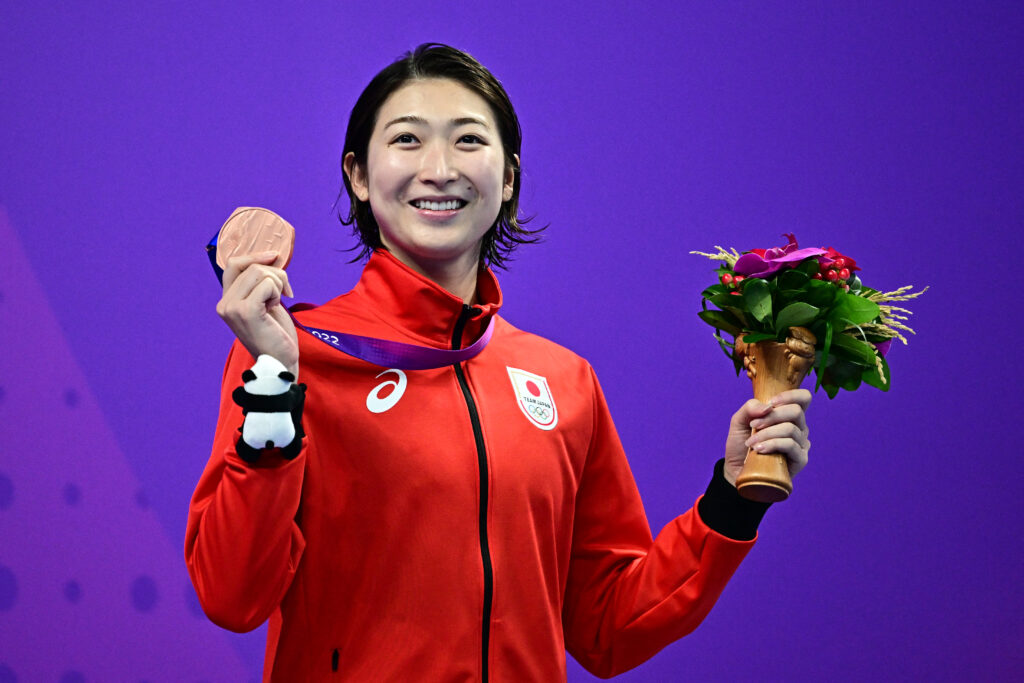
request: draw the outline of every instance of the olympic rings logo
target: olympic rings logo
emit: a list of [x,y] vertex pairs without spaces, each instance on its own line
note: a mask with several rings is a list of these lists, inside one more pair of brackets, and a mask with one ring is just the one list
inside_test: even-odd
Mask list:
[[551,411],[547,408],[539,405],[531,404],[527,408],[532,415],[541,422],[545,422],[551,418]]

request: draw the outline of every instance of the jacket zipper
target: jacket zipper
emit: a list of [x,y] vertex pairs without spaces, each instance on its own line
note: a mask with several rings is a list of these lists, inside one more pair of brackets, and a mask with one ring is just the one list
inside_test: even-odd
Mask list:
[[[490,679],[488,670],[490,625],[493,593],[493,571],[487,533],[488,471],[486,453],[478,411],[467,382],[461,364],[454,364],[454,369],[470,415],[477,451],[480,483],[479,534],[484,580],[484,595],[482,629],[482,672],[481,680],[485,683]],[[464,303],[463,309],[456,323],[452,338],[452,350],[461,349],[462,336],[467,319],[480,311]]]

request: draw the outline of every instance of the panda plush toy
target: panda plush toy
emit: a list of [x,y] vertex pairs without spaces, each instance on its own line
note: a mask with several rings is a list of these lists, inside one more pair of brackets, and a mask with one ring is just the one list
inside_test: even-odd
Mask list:
[[295,377],[285,366],[272,356],[261,354],[251,368],[242,373],[243,385],[235,389],[232,395],[233,401],[242,408],[245,417],[236,446],[237,453],[245,462],[254,463],[259,459],[262,453],[278,447],[282,456],[287,459],[292,459],[298,455],[304,433],[301,426],[301,416],[306,385],[294,384]]

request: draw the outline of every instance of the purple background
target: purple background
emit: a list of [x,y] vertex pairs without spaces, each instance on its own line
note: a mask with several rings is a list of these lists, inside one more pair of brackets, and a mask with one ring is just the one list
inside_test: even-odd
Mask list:
[[[599,373],[655,531],[690,506],[707,482],[731,413],[749,394],[695,314],[711,265],[687,251],[775,246],[792,230],[805,246],[832,245],[858,259],[871,286],[932,285],[912,307],[917,337],[891,353],[894,389],[817,397],[810,411],[814,447],[791,500],[770,510],[756,546],[703,626],[622,680],[868,680],[872,679],[1009,680],[1022,669],[1022,543],[1019,324],[1012,293],[1021,279],[1013,246],[1024,223],[1024,12],[1018,2],[864,2],[842,8],[820,3],[563,3],[414,4],[380,1],[357,7],[262,2],[243,11],[234,3],[95,3],[57,8],[6,2],[0,14],[0,369],[0,681],[243,680],[259,677],[265,629],[241,637],[211,626],[199,612],[180,557],[188,500],[208,455],[229,332],[213,312],[218,292],[202,246],[238,205],[266,205],[291,220],[300,235],[290,275],[300,300],[322,302],[352,286],[360,268],[346,263],[352,239],[333,217],[344,125],[358,92],[378,69],[420,41],[446,41],[471,52],[503,79],[525,129],[523,208],[549,227],[545,245],[523,249],[502,280],[508,320],[568,346],[591,360]],[[593,680],[570,659],[570,680]]]

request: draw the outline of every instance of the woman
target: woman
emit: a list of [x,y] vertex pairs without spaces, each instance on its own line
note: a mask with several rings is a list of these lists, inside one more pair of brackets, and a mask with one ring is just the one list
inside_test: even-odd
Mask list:
[[[652,540],[640,498],[593,371],[585,361],[563,347],[515,328],[497,315],[502,295],[488,263],[500,265],[514,246],[534,239],[517,221],[520,133],[514,110],[496,78],[469,56],[446,46],[426,44],[378,74],[353,108],[342,163],[354,221],[369,260],[354,291],[296,316],[302,325],[440,349],[484,348],[463,362],[425,370],[380,367],[342,354],[294,326],[280,300],[291,288],[273,253],[233,259],[225,272],[218,312],[238,337],[228,358],[213,453],[191,503],[185,557],[201,603],[212,620],[231,630],[248,631],[270,618],[264,680],[564,681],[566,649],[592,673],[607,677],[631,668],[697,627],[752,544],[766,506],[741,499],[733,486],[748,447],[786,454],[793,475],[807,463],[806,390],[787,392],[765,405],[751,399],[732,416],[725,452],[703,497]],[[244,373],[261,353],[274,357],[307,385],[305,403],[293,409],[298,436],[293,444],[244,459],[237,452],[238,430],[247,418],[232,399]]]

